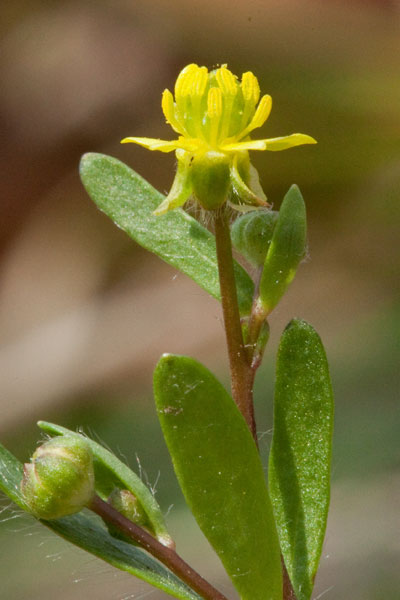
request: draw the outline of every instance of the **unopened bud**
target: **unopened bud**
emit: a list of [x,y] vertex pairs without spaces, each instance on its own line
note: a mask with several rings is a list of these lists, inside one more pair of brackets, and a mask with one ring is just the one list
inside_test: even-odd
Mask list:
[[[118,488],[115,488],[108,498],[107,502],[122,515],[134,523],[146,529],[151,533],[149,521],[147,516],[143,508],[134,494],[128,490],[122,490]],[[133,543],[131,538],[125,535],[116,527],[110,524],[107,524],[109,532],[112,536],[127,542]]]
[[89,504],[94,494],[94,477],[92,453],[88,444],[82,437],[65,435],[51,439],[39,447],[32,456],[31,462],[24,465],[24,474],[21,485],[21,489],[24,501],[33,515],[40,519],[48,520],[57,519],[78,512]]
[[231,236],[233,245],[240,254],[254,266],[259,267],[263,265],[272,239],[273,233],[279,214],[278,212],[265,209],[259,209],[247,213],[237,218],[233,224],[231,230]]

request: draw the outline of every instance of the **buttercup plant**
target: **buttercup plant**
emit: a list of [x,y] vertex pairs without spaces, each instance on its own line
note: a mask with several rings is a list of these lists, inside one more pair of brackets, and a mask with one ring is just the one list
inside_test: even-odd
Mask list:
[[[154,392],[158,417],[185,500],[243,600],[310,600],[322,549],[329,503],[333,400],[326,357],[319,335],[304,320],[292,319],[282,334],[277,359],[272,443],[269,456],[268,483],[259,454],[253,400],[253,385],[269,336],[269,316],[285,293],[306,251],[306,210],[299,188],[291,185],[278,211],[271,211],[249,156],[251,150],[282,150],[316,141],[310,136],[298,133],[278,138],[252,140],[249,135],[267,120],[273,103],[268,95],[261,97],[257,78],[249,71],[239,80],[225,65],[213,71],[191,64],[180,71],[173,94],[166,89],[162,96],[162,111],[179,138],[172,141],[138,137],[124,138],[152,150],[176,153],[177,171],[167,198],[120,161],[97,153],[83,156],[80,169],[82,182],[95,204],[134,240],[186,274],[222,304],[231,378],[231,395],[206,367],[189,357],[163,354],[154,372]],[[39,447],[26,469],[4,447],[0,446],[0,487],[13,501],[69,541],[175,597],[187,600],[226,600],[225,596],[181,559],[154,496],[137,475],[105,448],[88,438],[51,423],[39,422],[39,428],[54,438]],[[192,196],[210,216],[208,229],[181,208]],[[248,266],[249,271],[233,259],[232,244]],[[93,520],[81,508],[86,507],[102,518]]]

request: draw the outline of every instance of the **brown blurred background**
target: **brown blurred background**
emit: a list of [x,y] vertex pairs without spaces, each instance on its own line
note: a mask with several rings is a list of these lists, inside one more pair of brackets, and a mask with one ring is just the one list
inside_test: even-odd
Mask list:
[[[22,0],[1,5],[0,78],[1,176],[0,183],[0,435],[3,442],[25,461],[39,436],[35,423],[40,417],[96,435],[138,469],[137,458],[151,485],[157,481],[157,494],[183,555],[225,591],[230,586],[183,504],[160,433],[151,397],[151,371],[161,352],[168,351],[196,356],[227,381],[227,368],[219,305],[191,282],[135,245],[94,207],[80,184],[77,164],[85,151],[105,152],[125,161],[163,192],[169,189],[173,176],[174,158],[118,143],[126,134],[173,138],[160,111],[161,91],[172,87],[178,71],[190,61],[211,66],[226,63],[236,73],[251,69],[259,78],[263,92],[273,95],[274,109],[262,135],[269,137],[300,131],[318,138],[318,146],[253,156],[268,197],[277,207],[290,184],[298,182],[306,199],[309,216],[309,259],[271,320],[273,336],[257,386],[258,423],[264,457],[270,443],[274,356],[282,326],[294,315],[307,319],[319,330],[328,351],[337,401],[332,504],[328,532],[314,597],[334,600],[400,599],[399,434],[398,369],[399,305],[398,301],[400,188],[400,5],[399,1],[197,0],[76,1],[56,2]],[[91,598],[117,600],[159,594],[151,588],[74,549],[31,521],[4,509],[0,531],[0,596],[12,600]]]

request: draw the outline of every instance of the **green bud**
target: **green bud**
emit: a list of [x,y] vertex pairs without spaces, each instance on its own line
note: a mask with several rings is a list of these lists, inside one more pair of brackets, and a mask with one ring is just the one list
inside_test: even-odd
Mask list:
[[212,151],[198,156],[195,156],[191,164],[191,179],[193,192],[196,198],[203,208],[207,210],[213,210],[217,209],[224,204],[227,199],[230,186],[230,171],[229,158],[224,154]]
[[78,512],[89,504],[94,494],[94,477],[92,453],[88,444],[82,437],[65,435],[47,441],[37,449],[31,458],[31,462],[24,465],[24,474],[21,484],[21,490],[25,503],[34,516],[40,519],[48,520],[57,519]]
[[[115,488],[108,498],[107,502],[120,513],[129,520],[153,533],[150,529],[150,524],[147,516],[143,508],[134,494],[128,490],[122,490],[118,488]],[[126,536],[116,527],[110,524],[107,524],[109,532],[112,536],[127,542],[132,543],[132,539]]]
[[306,251],[306,211],[304,201],[297,185],[292,185],[285,197],[281,206],[277,222],[265,261],[260,283],[260,296],[259,301],[265,316],[269,314],[277,304],[293,279],[300,261],[304,258]]
[[244,258],[254,266],[259,267],[263,265],[272,239],[273,233],[279,214],[278,212],[265,209],[258,209],[247,213],[237,218],[233,224],[231,230],[231,236],[233,245]]

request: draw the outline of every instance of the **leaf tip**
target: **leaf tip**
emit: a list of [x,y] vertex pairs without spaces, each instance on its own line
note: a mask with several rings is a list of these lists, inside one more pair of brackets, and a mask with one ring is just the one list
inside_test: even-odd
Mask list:
[[177,356],[171,353],[163,353],[160,358],[159,363],[164,362],[170,362]]
[[292,318],[286,326],[283,332],[287,332],[294,329],[300,329],[304,327],[305,326],[310,326],[304,320],[297,318]]
[[289,189],[289,190],[287,191],[292,192],[290,191],[295,192],[301,195],[301,192],[299,186],[296,184],[292,184]]
[[82,175],[86,169],[86,168],[90,166],[94,161],[104,157],[106,155],[100,154],[102,153],[91,152],[87,152],[81,156],[79,167],[79,173]]
[[154,377],[156,381],[158,377],[158,376],[162,376],[162,372],[163,373],[171,368],[177,356],[171,353],[163,353],[160,358],[157,364],[156,365],[154,372]]

